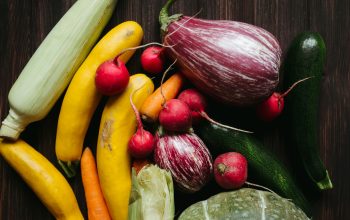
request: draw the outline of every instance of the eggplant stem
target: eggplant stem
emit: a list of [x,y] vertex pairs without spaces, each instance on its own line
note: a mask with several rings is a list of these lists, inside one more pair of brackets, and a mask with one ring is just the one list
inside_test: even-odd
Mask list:
[[245,183],[246,185],[254,187],[263,189],[272,193],[276,195],[279,195],[276,193],[272,190],[268,188],[258,184],[256,184],[246,181]]
[[288,90],[283,93],[280,97],[281,98],[286,97],[284,96],[288,95],[288,93],[300,83],[314,77],[315,76],[310,76],[312,77],[309,77],[299,80],[292,85]]
[[167,23],[169,19],[169,7],[177,0],[168,0],[166,4],[163,7],[160,12],[159,17],[159,21],[161,25],[162,26],[166,24],[167,24]]
[[165,96],[163,92],[162,86],[166,75],[170,70],[172,67],[177,61],[177,59],[175,59],[175,60],[166,70],[163,74],[161,81],[160,90],[161,96],[162,94],[163,101],[162,106],[164,106],[166,102],[167,101]]
[[169,18],[169,7],[177,0],[168,0],[166,4],[163,7],[160,12],[159,20],[162,24],[162,22],[160,21],[165,20]]
[[253,133],[253,132],[245,130],[240,129],[226,125],[220,123],[214,120],[208,116],[206,112],[202,111],[200,112],[199,112],[201,116],[207,120],[212,123],[223,127],[226,128],[242,132],[247,133]]
[[177,0],[168,0],[168,1],[163,7],[160,12],[159,17],[159,22],[161,26],[161,31],[163,36],[164,34],[167,30],[168,25],[172,22],[177,20],[183,15],[181,14],[175,14],[171,16],[169,16],[169,7]]

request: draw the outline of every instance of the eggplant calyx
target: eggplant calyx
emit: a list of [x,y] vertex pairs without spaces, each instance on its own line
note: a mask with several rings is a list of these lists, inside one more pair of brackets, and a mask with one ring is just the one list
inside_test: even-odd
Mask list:
[[163,137],[165,135],[169,135],[169,134],[171,135],[185,133],[192,134],[194,133],[194,129],[192,127],[187,130],[188,131],[180,132],[176,132],[166,131],[163,126],[160,125],[157,130],[156,132],[159,137]]
[[162,34],[163,35],[167,30],[168,25],[174,21],[175,21],[179,20],[182,15],[183,14],[176,14],[169,16],[169,7],[177,0],[168,0],[168,1],[163,7],[160,12],[159,17],[159,22],[161,26],[161,30]]
[[165,135],[165,131],[163,127],[163,126],[160,125],[157,130],[156,133],[157,133],[159,137],[161,137]]

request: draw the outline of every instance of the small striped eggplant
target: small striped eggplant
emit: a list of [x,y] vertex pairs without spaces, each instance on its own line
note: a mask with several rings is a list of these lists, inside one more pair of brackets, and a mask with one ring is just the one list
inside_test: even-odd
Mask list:
[[241,22],[221,20],[207,20],[184,16],[180,14],[169,16],[168,9],[175,0],[169,0],[160,12],[159,20],[161,25],[163,44],[167,46],[166,53],[173,60],[177,59],[177,65],[184,74],[198,89],[219,101],[226,104],[237,106],[246,106],[256,104],[270,96],[277,86],[279,79],[279,72],[281,56],[281,49],[279,44],[275,37],[267,31],[259,27]]
[[156,144],[154,154],[154,160],[159,167],[168,171],[171,173],[174,180],[182,191],[189,193],[193,193],[199,191],[211,178],[213,170],[212,158],[207,148],[201,139],[193,133],[169,134],[160,134],[159,131],[156,137]]

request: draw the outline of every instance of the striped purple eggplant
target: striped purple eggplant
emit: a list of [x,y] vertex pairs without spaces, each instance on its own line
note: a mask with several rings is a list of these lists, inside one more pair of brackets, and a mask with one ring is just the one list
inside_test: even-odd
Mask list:
[[208,20],[178,15],[168,16],[168,8],[175,0],[170,0],[161,11],[159,18],[163,35],[163,44],[169,46],[166,50],[167,55],[173,60],[177,59],[177,65],[183,73],[198,89],[217,100],[227,104],[239,106],[245,106],[255,104],[270,96],[277,86],[279,79],[279,72],[281,56],[281,49],[277,40],[271,33],[259,27],[241,22],[221,20]]
[[207,148],[200,138],[193,133],[183,133],[181,134],[174,134],[156,135],[156,144],[154,154],[154,159],[157,165],[162,168],[169,171],[171,173],[174,180],[179,188],[186,192],[192,193],[200,190],[211,178],[213,170],[212,158]]

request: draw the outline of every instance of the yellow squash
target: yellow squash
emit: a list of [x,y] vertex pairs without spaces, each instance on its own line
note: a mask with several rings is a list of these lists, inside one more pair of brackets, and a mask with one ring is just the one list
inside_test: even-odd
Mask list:
[[16,142],[7,142],[0,139],[0,154],[9,164],[23,179],[57,220],[79,220],[84,219],[81,213],[75,196],[70,186],[62,174],[43,156],[25,142],[21,140],[17,140]]
[[[101,98],[101,94],[96,90],[94,82],[96,70],[100,64],[107,60],[111,59],[127,48],[138,46],[141,42],[143,35],[143,31],[141,27],[138,23],[131,21],[127,21],[117,26],[110,31],[98,42],[76,73],[69,86],[64,98],[59,116],[56,139],[56,154],[60,164],[68,176],[75,176],[75,168],[72,163],[80,160],[82,152],[84,139],[92,117]],[[135,51],[129,51],[121,55],[120,59],[126,63]]]
[[117,220],[126,220],[128,217],[128,207],[131,188],[131,171],[130,158],[128,152],[128,141],[135,132],[137,124],[135,115],[130,104],[129,98],[131,93],[134,104],[138,110],[145,100],[154,90],[154,86],[151,80],[143,74],[132,75],[127,89],[121,95],[109,98],[104,109],[101,120],[97,146],[97,162],[98,172],[102,190],[112,219]]

